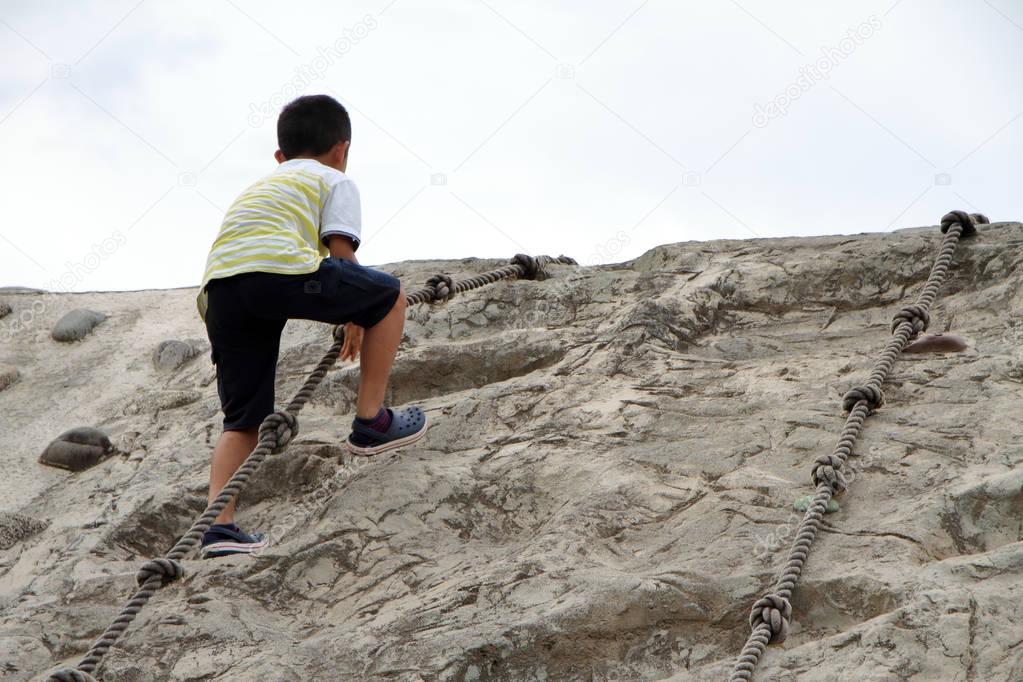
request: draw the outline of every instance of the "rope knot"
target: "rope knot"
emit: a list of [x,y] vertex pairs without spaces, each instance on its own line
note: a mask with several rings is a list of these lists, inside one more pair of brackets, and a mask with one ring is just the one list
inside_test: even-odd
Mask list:
[[752,609],[749,620],[751,627],[755,630],[762,624],[766,624],[770,630],[770,636],[769,643],[779,643],[784,642],[787,636],[792,610],[791,604],[787,598],[775,593],[770,593],[757,600]]
[[843,471],[845,462],[839,456],[832,454],[817,456],[811,478],[814,486],[818,486],[822,483],[826,483],[831,487],[833,495],[839,494],[847,490],[847,483]]
[[259,427],[259,439],[260,443],[269,440],[275,454],[284,448],[298,432],[298,423],[297,418],[293,413],[286,411],[277,411],[267,416]]
[[977,232],[975,224],[989,224],[988,218],[982,214],[976,213],[972,215],[960,210],[956,210],[948,213],[941,218],[941,231],[944,235],[955,224],[961,225],[961,237],[966,238],[974,236]]
[[140,568],[136,574],[137,583],[141,586],[152,577],[157,575],[162,576],[162,586],[174,581],[182,577],[184,570],[180,563],[172,559],[164,558],[156,558],[148,561]]
[[445,274],[438,274],[429,278],[426,283],[426,288],[431,290],[432,300],[436,302],[445,302],[451,299],[456,293],[455,284],[453,278]]
[[894,335],[898,328],[904,321],[910,323],[912,327],[911,339],[927,329],[929,325],[930,319],[928,310],[922,306],[913,304],[904,307],[894,315],[891,326],[891,331]]
[[878,410],[884,403],[884,395],[880,388],[872,384],[866,384],[849,390],[843,397],[843,409],[848,412],[852,410],[860,400],[866,400],[871,411]]
[[521,277],[522,279],[537,280],[542,280],[547,278],[547,274],[544,268],[543,257],[535,257],[524,254],[516,254],[511,260],[511,264],[520,266],[523,270]]

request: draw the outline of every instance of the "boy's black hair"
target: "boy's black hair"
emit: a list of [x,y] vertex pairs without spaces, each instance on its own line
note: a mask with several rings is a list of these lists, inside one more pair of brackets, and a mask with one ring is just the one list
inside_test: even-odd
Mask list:
[[282,109],[277,122],[278,147],[286,159],[291,159],[301,155],[318,156],[327,152],[337,143],[351,140],[351,124],[349,115],[345,108],[333,98],[327,95],[306,95],[293,100]]

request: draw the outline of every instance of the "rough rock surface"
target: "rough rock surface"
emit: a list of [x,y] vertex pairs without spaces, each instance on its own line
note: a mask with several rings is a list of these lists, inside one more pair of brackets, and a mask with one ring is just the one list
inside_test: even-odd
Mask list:
[[177,369],[192,359],[209,349],[209,344],[201,340],[195,339],[181,340],[171,339],[160,342],[153,354],[153,363],[155,368],[159,370],[172,370]]
[[21,514],[5,512],[0,512],[0,550],[5,550],[46,528],[46,523]]
[[20,372],[16,367],[0,363],[0,391],[4,390],[17,381],[20,377]]
[[52,339],[61,342],[70,342],[80,340],[90,333],[95,327],[107,318],[106,314],[87,309],[75,309],[64,315],[55,325],[52,332]]
[[[464,294],[445,306],[414,308],[396,367],[392,398],[423,403],[434,425],[424,443],[389,456],[354,461],[338,448],[351,415],[355,367],[332,370],[301,416],[301,433],[285,454],[271,457],[242,499],[238,518],[246,529],[267,531],[273,543],[261,556],[185,562],[187,576],[157,594],[103,663],[104,680],[722,680],[747,635],[749,607],[772,581],[799,517],[792,501],[808,492],[812,459],[832,449],[843,422],[841,394],[867,376],[897,310],[912,299],[925,279],[941,235],[934,227],[888,234],[680,244],[656,248],[632,262],[593,268],[556,267],[547,282],[507,282]],[[1023,678],[1023,640],[1017,607],[1023,597],[1023,419],[1023,225],[1002,223],[963,243],[933,314],[931,331],[951,330],[968,340],[964,353],[904,356],[885,388],[888,403],[868,422],[850,465],[850,491],[824,523],[796,592],[790,639],[764,654],[757,680],[1017,680]],[[125,602],[141,562],[168,549],[204,506],[209,451],[221,423],[211,365],[197,360],[172,373],[157,373],[149,355],[161,339],[202,337],[191,290],[69,295],[68,304],[100,307],[114,314],[104,335],[55,355],[37,338],[39,326],[16,336],[4,354],[34,377],[0,393],[6,468],[0,507],[51,524],[0,553],[0,670],[16,681],[77,661]],[[124,452],[73,478],[37,465],[34,457],[57,424],[102,426]],[[300,321],[285,329],[278,383],[279,403],[290,397],[328,344],[329,328]],[[387,268],[415,286],[436,272],[479,273],[496,261],[401,264]]]
[[8,315],[12,312],[12,307],[8,303],[4,301],[0,301],[0,319]]

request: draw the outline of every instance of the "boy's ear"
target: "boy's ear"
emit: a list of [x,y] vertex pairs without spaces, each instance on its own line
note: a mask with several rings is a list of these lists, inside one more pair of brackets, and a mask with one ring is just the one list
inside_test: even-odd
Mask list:
[[286,159],[282,151],[278,149],[275,151],[274,156],[275,160],[280,164],[285,162]]
[[336,164],[341,167],[343,171],[347,168],[348,153],[350,146],[350,141],[342,141],[337,144],[334,151],[335,155]]

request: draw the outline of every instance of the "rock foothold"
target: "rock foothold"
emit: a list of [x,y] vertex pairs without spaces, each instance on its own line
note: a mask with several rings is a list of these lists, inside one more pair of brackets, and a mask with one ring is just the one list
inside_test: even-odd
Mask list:
[[903,349],[903,353],[940,353],[961,352],[968,347],[967,342],[960,336],[953,334],[945,334],[940,333],[934,334],[924,335],[912,342]]
[[7,388],[18,380],[20,376],[19,370],[13,366],[0,363],[0,391],[1,391]]
[[60,342],[70,342],[82,339],[107,318],[105,314],[86,309],[75,309],[64,315],[56,324],[51,334],[54,340]]
[[[806,495],[796,499],[793,505],[793,507],[796,511],[805,512],[809,507],[813,499],[813,495]],[[838,501],[832,498],[828,500],[825,510],[826,513],[833,513],[838,511],[840,507]]]
[[7,302],[0,301],[0,319],[8,315],[12,312],[12,307]]
[[89,427],[78,427],[63,433],[48,445],[40,457],[40,463],[77,472],[82,471],[96,465],[113,452],[114,448],[108,436],[100,430]]
[[35,534],[46,528],[48,523],[21,514],[5,512],[0,512],[0,550],[9,549],[22,540]]
[[208,346],[202,341],[190,339],[183,341],[175,339],[161,341],[155,350],[152,359],[154,367],[158,370],[171,370],[179,368],[195,357],[205,351]]

